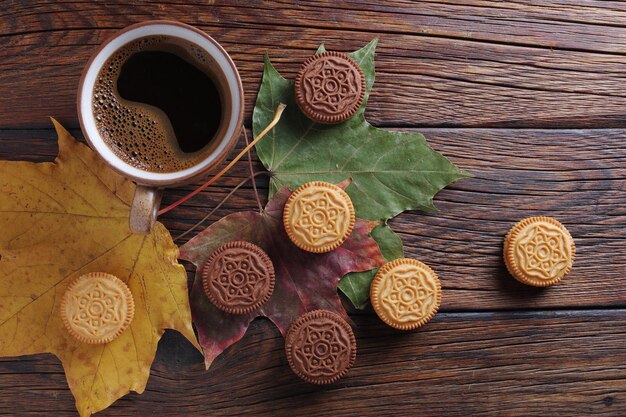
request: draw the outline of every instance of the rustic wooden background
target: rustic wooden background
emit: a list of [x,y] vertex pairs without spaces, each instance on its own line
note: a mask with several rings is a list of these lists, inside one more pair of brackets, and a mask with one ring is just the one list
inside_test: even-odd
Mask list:
[[[100,415],[368,415],[626,415],[626,183],[626,2],[570,0],[540,1],[434,0],[414,2],[406,0],[276,1],[120,2],[6,0],[0,1],[0,159],[51,160],[56,152],[56,139],[47,116],[54,115],[81,139],[74,101],[80,73],[95,48],[115,31],[135,22],[158,18],[175,19],[199,27],[223,44],[240,69],[246,94],[246,126],[250,126],[252,108],[262,72],[262,54],[267,50],[280,71],[290,77],[322,41],[331,50],[352,51],[379,36],[376,82],[366,115],[374,125],[423,132],[432,146],[475,175],[438,194],[436,213],[407,212],[391,223],[404,241],[407,255],[424,261],[438,271],[444,290],[442,310],[426,327],[413,333],[398,333],[384,326],[371,311],[353,312],[360,354],[350,375],[332,387],[314,387],[299,381],[286,366],[281,335],[268,321],[257,320],[242,341],[225,352],[206,373],[200,355],[178,335],[169,331],[161,342],[146,393],[126,396]],[[543,291],[525,287],[508,276],[501,260],[502,237],[516,220],[533,215],[552,215],[568,226],[577,244],[577,258],[572,274],[561,284]],[[0,359],[0,415],[75,415],[74,405],[59,361],[47,354],[29,357]],[[201,218],[247,174],[243,162],[218,184],[162,219],[175,235]],[[248,185],[213,216],[213,221],[233,211],[256,208],[252,191]],[[174,201],[192,187],[167,191],[166,202]],[[268,183],[258,180],[264,196]]]

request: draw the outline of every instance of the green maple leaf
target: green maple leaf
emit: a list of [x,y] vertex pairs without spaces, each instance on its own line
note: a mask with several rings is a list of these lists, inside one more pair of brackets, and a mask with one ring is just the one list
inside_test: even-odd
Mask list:
[[[365,120],[364,111],[375,79],[374,58],[376,39],[361,49],[350,54],[362,69],[366,79],[366,93],[364,102],[359,110],[351,119],[336,125],[317,124],[306,117],[300,110],[295,101],[293,81],[283,78],[273,66],[266,53],[263,77],[253,113],[253,129],[255,136],[270,122],[279,103],[286,103],[287,107],[279,123],[264,140],[256,144],[256,151],[261,161],[271,174],[270,185],[270,197],[284,185],[289,185],[292,189],[304,183],[316,180],[337,183],[351,177],[352,183],[346,190],[353,202],[357,217],[374,220],[385,221],[406,210],[434,210],[433,199],[436,193],[452,182],[469,175],[457,167],[442,155],[431,148],[421,134],[390,131],[374,127]],[[368,295],[372,274],[359,276],[352,274],[345,277],[340,287],[357,307],[364,305],[363,297]],[[398,254],[397,245],[399,239],[389,228],[376,239],[383,252]],[[323,44],[317,52],[325,51]]]
[[[360,66],[365,76],[367,88],[364,103],[356,114],[346,122],[336,125],[322,125],[309,120],[299,109],[295,101],[293,90],[293,81],[283,78],[275,69],[266,54],[263,78],[253,113],[253,127],[255,135],[272,121],[275,109],[281,101],[288,105],[279,123],[267,137],[256,145],[257,155],[271,174],[270,191],[271,195],[283,185],[296,187],[306,182],[316,180],[337,183],[349,177],[353,182],[347,189],[355,207],[357,217],[374,220],[387,220],[408,209],[434,210],[432,200],[435,194],[449,184],[468,175],[430,147],[421,134],[390,131],[372,126],[365,120],[364,111],[374,80],[374,55],[376,39],[350,55]],[[324,51],[323,46],[317,52]]]

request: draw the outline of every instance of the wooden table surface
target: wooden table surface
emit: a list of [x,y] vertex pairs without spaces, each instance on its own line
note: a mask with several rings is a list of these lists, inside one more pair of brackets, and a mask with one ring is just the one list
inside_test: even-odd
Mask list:
[[[409,333],[397,333],[381,323],[371,309],[353,312],[359,350],[356,365],[340,383],[325,387],[307,385],[294,376],[287,365],[279,332],[266,319],[254,322],[245,338],[218,358],[207,372],[200,356],[178,333],[167,332],[160,345],[145,394],[130,394],[99,415],[178,416],[233,415],[507,415],[626,415],[626,162],[626,3],[585,0],[526,1],[405,0],[277,1],[120,2],[4,0],[0,4],[0,159],[50,161],[56,153],[56,138],[47,115],[55,116],[80,139],[75,100],[80,73],[95,48],[117,30],[139,21],[158,18],[174,19],[199,27],[219,41],[232,56],[242,75],[247,103],[244,123],[250,128],[252,108],[262,73],[262,55],[267,50],[280,72],[292,78],[301,62],[323,42],[331,50],[352,51],[378,36],[376,84],[365,116],[376,126],[423,132],[432,146],[473,175],[438,194],[438,213],[406,212],[390,223],[405,243],[406,253],[436,269],[443,283],[443,309],[425,328]],[[573,272],[560,284],[544,291],[525,287],[508,276],[501,259],[502,238],[514,221],[531,215],[552,215],[569,227],[578,247]],[[74,403],[58,359],[48,355],[0,359],[0,415],[75,415]],[[175,235],[192,225],[248,174],[242,162],[221,182],[161,219]],[[233,212],[257,207],[249,184],[212,216],[212,221]],[[193,188],[168,190],[164,202],[172,202]],[[258,180],[265,196],[268,182]]]

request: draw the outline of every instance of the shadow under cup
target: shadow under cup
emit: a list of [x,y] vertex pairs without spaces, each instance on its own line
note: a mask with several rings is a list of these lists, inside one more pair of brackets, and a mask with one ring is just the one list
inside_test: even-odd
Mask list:
[[[243,118],[243,89],[239,74],[231,58],[219,44],[205,33],[193,27],[175,21],[149,21],[136,24],[124,29],[100,46],[88,63],[82,75],[78,90],[77,105],[80,124],[86,139],[92,148],[101,156],[110,167],[122,175],[136,182],[137,186],[131,210],[130,227],[134,233],[147,233],[152,229],[160,203],[162,188],[181,185],[199,180],[221,164],[235,145],[239,137]],[[212,79],[219,92],[221,104],[221,120],[213,139],[207,140],[209,148],[202,151],[204,157],[193,165],[184,169],[168,172],[158,172],[141,169],[128,163],[111,149],[101,134],[96,118],[96,111],[93,105],[94,91],[100,71],[111,56],[124,47],[142,38],[161,37],[179,39],[181,43],[191,44],[208,56]]]

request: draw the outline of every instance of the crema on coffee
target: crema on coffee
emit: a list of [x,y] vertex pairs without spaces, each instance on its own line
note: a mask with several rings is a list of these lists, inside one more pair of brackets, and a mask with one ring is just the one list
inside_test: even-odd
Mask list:
[[186,40],[168,36],[152,36],[133,41],[112,54],[100,69],[93,91],[92,103],[99,133],[107,145],[120,159],[139,169],[155,172],[175,172],[194,166],[204,159],[213,151],[212,142],[220,127],[223,116],[220,85],[213,70],[215,64],[208,54]]

